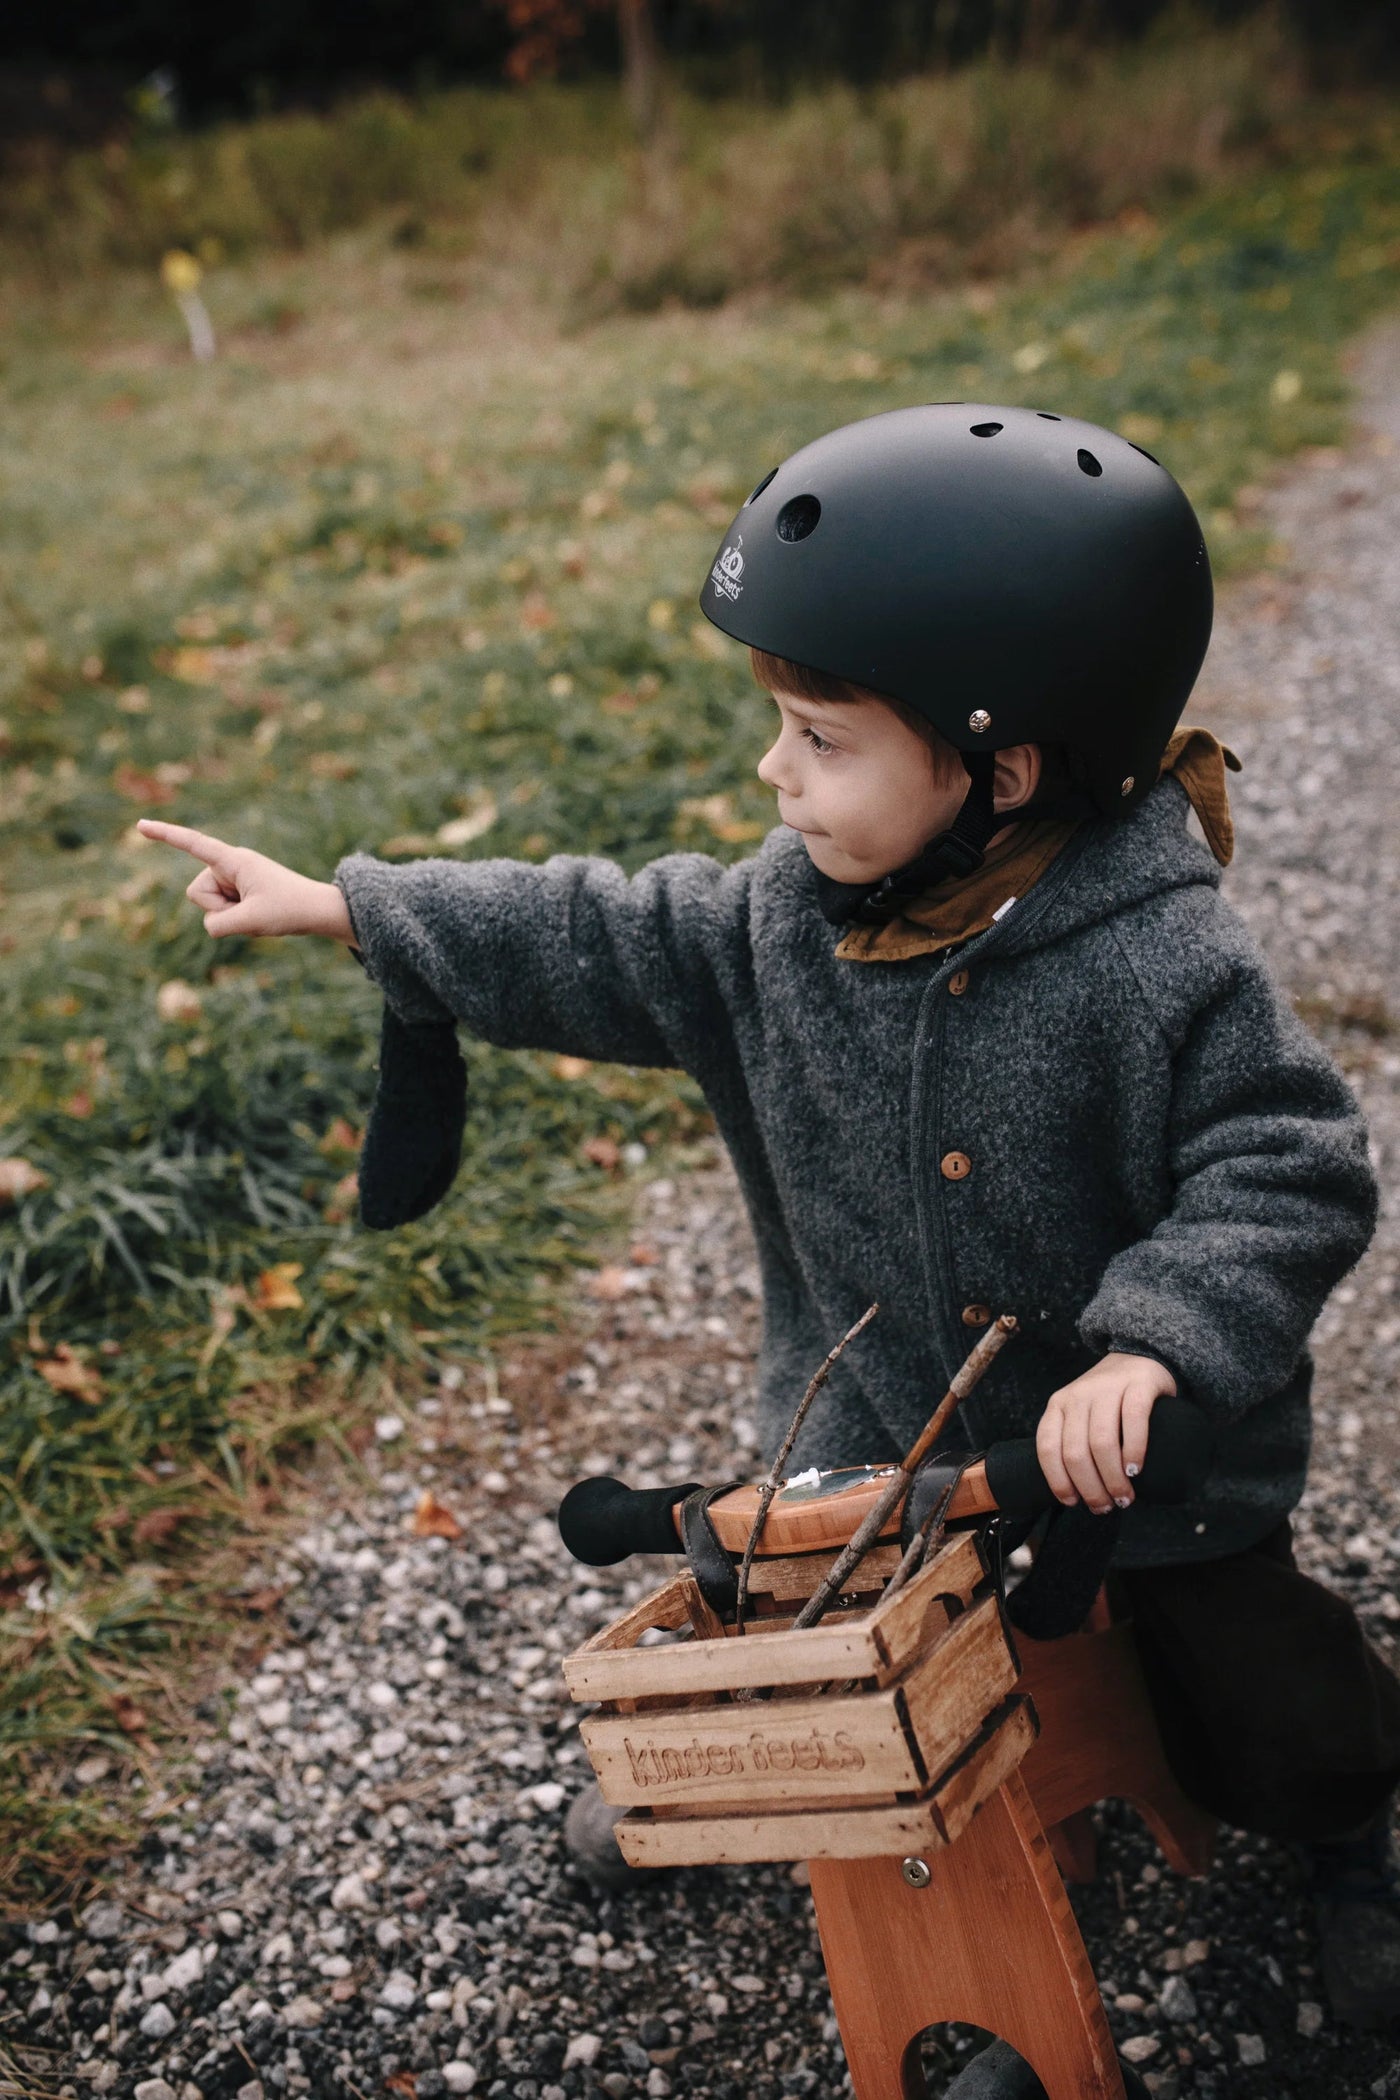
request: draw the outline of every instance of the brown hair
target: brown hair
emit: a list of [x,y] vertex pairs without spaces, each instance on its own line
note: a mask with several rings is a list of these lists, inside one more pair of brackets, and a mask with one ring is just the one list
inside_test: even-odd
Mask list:
[[875,701],[893,711],[928,747],[936,779],[942,785],[965,776],[958,750],[927,720],[902,700],[820,670],[753,647],[749,648],[752,671],[757,683],[769,692],[779,692],[807,701],[843,704]]

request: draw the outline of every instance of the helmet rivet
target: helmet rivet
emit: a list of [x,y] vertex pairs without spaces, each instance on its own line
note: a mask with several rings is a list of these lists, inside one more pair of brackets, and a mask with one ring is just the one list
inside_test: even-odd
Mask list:
[[974,733],[981,734],[988,730],[991,726],[991,716],[986,710],[978,708],[970,714],[968,726]]
[[922,1889],[928,1886],[932,1878],[930,1866],[923,1858],[916,1856],[905,1857],[901,1864],[901,1875],[906,1884],[914,1889]]
[[1121,782],[1120,795],[1125,798],[1131,794],[1135,785],[1135,776],[1129,775]]

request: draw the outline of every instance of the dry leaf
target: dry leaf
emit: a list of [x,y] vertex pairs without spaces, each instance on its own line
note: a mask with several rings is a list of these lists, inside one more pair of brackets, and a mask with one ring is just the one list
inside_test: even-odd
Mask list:
[[113,784],[119,794],[128,800],[146,807],[156,807],[173,802],[178,797],[175,785],[161,779],[154,773],[144,771],[129,762],[123,762],[114,771]]
[[387,2077],[384,2081],[385,2091],[404,2096],[404,2100],[413,2100],[417,2092],[417,2082],[414,2074],[407,2070],[400,2070]]
[[38,1361],[35,1367],[39,1373],[55,1391],[66,1393],[90,1405],[99,1405],[104,1396],[103,1382],[96,1367],[78,1358],[68,1345],[59,1343],[52,1356]]
[[521,603],[520,613],[521,626],[530,631],[542,631],[552,627],[557,617],[541,592],[530,592]]
[[157,1013],[161,1020],[173,1023],[191,1023],[203,1017],[203,997],[196,988],[183,980],[173,979],[165,982],[158,989],[156,996]]
[[110,1708],[117,1727],[127,1734],[134,1736],[143,1733],[147,1726],[147,1718],[142,1710],[130,1696],[118,1693],[110,1699]]
[[439,826],[436,835],[437,842],[452,847],[458,847],[472,842],[490,830],[497,820],[499,812],[495,800],[489,796],[484,798],[470,811]]
[[324,1207],[324,1216],[328,1224],[341,1224],[353,1216],[358,1200],[358,1175],[350,1172],[334,1184]]
[[305,1304],[301,1294],[296,1288],[295,1279],[303,1273],[303,1265],[296,1262],[282,1262],[274,1265],[259,1275],[252,1291],[252,1303],[261,1310],[300,1309]]
[[343,1116],[335,1116],[316,1147],[323,1155],[358,1152],[363,1142],[363,1134]]
[[606,1301],[616,1301],[627,1295],[629,1285],[626,1271],[616,1266],[604,1266],[590,1281],[588,1286],[593,1296]]
[[63,1112],[74,1119],[86,1119],[91,1117],[94,1107],[92,1096],[86,1089],[79,1088],[59,1103]]
[[431,1489],[425,1489],[419,1498],[410,1527],[414,1535],[420,1537],[439,1537],[454,1541],[463,1536],[463,1527],[449,1508],[438,1500]]
[[187,1519],[195,1514],[193,1510],[177,1508],[161,1508],[146,1512],[137,1520],[132,1529],[132,1537],[135,1542],[145,1544],[160,1542],[169,1537]]
[[552,1067],[555,1077],[565,1081],[575,1081],[584,1077],[592,1068],[591,1060],[566,1054],[562,1054],[555,1058]]
[[49,1185],[50,1177],[26,1159],[13,1156],[0,1159],[0,1204],[17,1202],[27,1195]]
[[581,1148],[584,1158],[593,1164],[608,1171],[616,1170],[620,1162],[620,1148],[616,1140],[609,1136],[604,1135],[588,1139]]

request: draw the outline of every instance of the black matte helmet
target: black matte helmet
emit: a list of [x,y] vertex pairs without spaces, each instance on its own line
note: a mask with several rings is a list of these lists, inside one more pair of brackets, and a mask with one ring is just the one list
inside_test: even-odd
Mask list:
[[1125,814],[1148,792],[1203,660],[1212,624],[1212,584],[1204,542],[1192,507],[1171,475],[1144,450],[1097,425],[1028,409],[942,403],[896,410],[844,426],[805,446],[758,484],[726,535],[701,596],[702,610],[716,626],[739,641],[893,697],[928,720],[985,777],[976,756],[1025,741],[1061,747],[1086,810]]

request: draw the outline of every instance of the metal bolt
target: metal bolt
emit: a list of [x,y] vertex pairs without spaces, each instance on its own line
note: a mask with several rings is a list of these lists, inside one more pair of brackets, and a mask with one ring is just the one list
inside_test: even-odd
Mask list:
[[901,1874],[906,1884],[915,1889],[927,1888],[931,1880],[931,1870],[926,1860],[915,1855],[903,1859],[901,1866]]
[[991,716],[986,710],[978,708],[969,717],[969,727],[974,733],[981,734],[988,730],[991,726]]
[[1121,782],[1120,796],[1127,798],[1132,792],[1135,785],[1135,776],[1129,775]]

